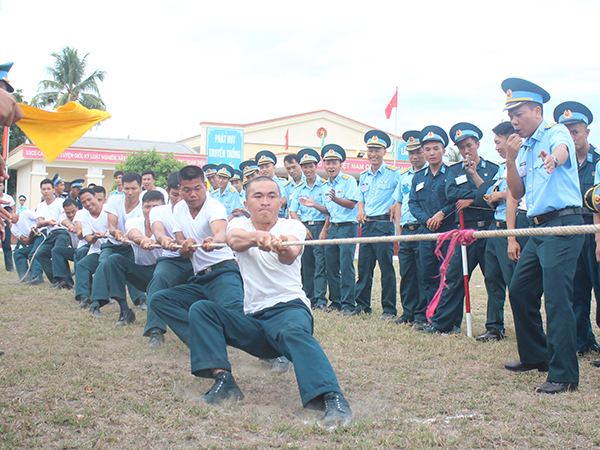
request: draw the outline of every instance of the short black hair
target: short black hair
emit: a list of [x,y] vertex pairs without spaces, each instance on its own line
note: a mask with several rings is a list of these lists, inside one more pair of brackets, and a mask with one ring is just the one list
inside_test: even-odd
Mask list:
[[193,165],[189,165],[179,170],[179,181],[187,180],[191,180],[199,178],[203,181],[205,180],[204,175],[204,171],[200,167]]
[[138,173],[134,172],[128,172],[123,175],[122,182],[124,183],[128,183],[136,181],[140,187],[141,185],[141,177]]
[[115,180],[118,176],[122,176],[124,175],[124,171],[118,170],[114,172],[113,177]]
[[40,188],[45,184],[51,184],[54,189],[54,183],[48,178],[44,178],[40,183]]
[[78,194],[78,198],[81,199],[82,195],[86,193],[88,193],[94,196],[94,190],[91,188],[84,188],[80,190]]
[[71,199],[72,198],[67,198],[63,203],[63,208],[65,207],[74,205],[75,206],[78,208],[78,206],[75,200]]
[[106,191],[104,187],[102,186],[94,186],[92,189],[94,193],[103,193],[101,194],[106,195]]
[[272,182],[277,186],[277,189],[281,197],[281,192],[278,184],[272,179],[268,177],[264,176],[260,176],[256,178],[255,178],[248,182],[245,188],[247,193],[248,192],[249,192],[251,185],[257,182],[271,181]]
[[512,135],[515,131],[510,121],[503,121],[492,129],[492,131],[495,135],[504,136],[508,137],[508,136]]
[[172,189],[178,189],[180,184],[179,177],[179,171],[175,171],[170,174],[167,180],[167,191],[169,191]]
[[10,213],[11,212],[13,212],[13,208],[9,206],[5,206],[7,207],[4,207],[4,210]]
[[142,198],[142,203],[146,203],[155,201],[159,201],[160,200],[163,205],[165,201],[163,195],[160,191],[156,190],[149,190],[151,191],[146,191]]
[[290,164],[294,162],[299,163],[298,159],[296,154],[289,154],[284,157],[284,163],[286,163]]
[[157,178],[155,176],[155,175],[154,171],[150,169],[147,169],[143,171],[141,175],[143,176],[146,175],[152,175],[153,179]]

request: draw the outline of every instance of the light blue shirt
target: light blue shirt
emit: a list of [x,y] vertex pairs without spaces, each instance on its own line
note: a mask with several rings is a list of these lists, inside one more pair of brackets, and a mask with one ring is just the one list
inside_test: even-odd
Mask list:
[[311,221],[326,221],[327,215],[320,212],[315,208],[305,206],[298,201],[301,196],[312,198],[317,204],[324,205],[323,186],[327,181],[317,176],[312,188],[308,184],[306,180],[301,182],[295,187],[290,206],[290,211],[296,212],[302,222]]
[[600,182],[600,172],[599,174],[600,166],[600,159],[599,159],[596,164],[595,168],[594,181],[594,185],[599,184]]
[[120,191],[116,190],[112,192],[106,197],[109,198],[115,195],[124,195],[124,192],[123,191],[119,192]]
[[394,193],[394,200],[401,203],[401,216],[400,225],[418,222],[418,220],[414,217],[410,211],[409,206],[410,192],[413,178],[415,174],[414,168],[411,164],[410,168],[405,169],[400,172],[400,181]]
[[211,197],[215,199],[221,203],[225,207],[228,217],[231,215],[233,210],[237,208],[243,208],[243,205],[241,201],[240,196],[236,189],[229,183],[222,193],[220,189],[215,189],[210,193]]
[[[582,207],[582,201],[579,185],[578,166],[575,152],[574,143],[566,126],[561,124],[550,126],[543,120],[537,130],[524,143],[519,152],[517,159],[517,168],[524,184],[527,202],[527,217],[531,218],[545,213],[570,207]],[[569,156],[565,163],[557,168],[549,175],[546,170],[540,156],[542,150],[550,154],[561,144],[567,145]]]
[[[495,189],[497,186],[499,192],[507,192],[506,169],[506,162],[502,162],[499,166],[498,172],[496,174],[493,179],[495,182],[486,192],[487,195],[490,195]],[[494,216],[495,220],[500,221],[506,221],[506,200],[502,200],[498,202],[497,201]]]
[[[306,180],[306,178],[303,173],[300,180],[296,185],[295,180],[291,179],[284,183],[284,187],[281,195],[286,197],[288,202],[288,208],[291,204],[292,197],[293,195],[296,187]],[[319,178],[318,175],[317,178]]]
[[394,193],[399,183],[399,172],[397,167],[382,164],[374,174],[371,166],[368,170],[362,172],[359,178],[360,197],[360,201],[365,203],[365,213],[368,217],[373,216],[377,216],[386,214],[391,206],[395,203]]
[[[281,197],[285,197],[285,185],[287,182],[287,180],[283,180],[278,177],[276,175],[273,177],[273,181],[274,181],[278,184],[280,191]],[[286,207],[281,207],[278,215],[281,219],[286,217]]]
[[351,209],[343,207],[330,200],[329,192],[334,187],[337,198],[352,200],[357,202],[362,200],[354,177],[340,172],[333,182],[329,179],[322,185],[324,202],[330,216],[330,223],[352,222],[357,223],[357,219],[358,210],[356,205]]

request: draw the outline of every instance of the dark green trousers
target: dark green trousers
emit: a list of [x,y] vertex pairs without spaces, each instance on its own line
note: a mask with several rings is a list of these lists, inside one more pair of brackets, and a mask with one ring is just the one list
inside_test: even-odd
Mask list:
[[[573,282],[577,261],[585,239],[581,234],[571,236],[532,236],[523,250],[516,266],[509,289],[509,296],[514,318],[518,349],[521,362],[534,364],[548,361],[550,365],[548,376],[549,382],[572,383],[579,382],[579,370],[576,349],[576,324],[573,309]],[[581,215],[569,215],[549,221],[544,226],[578,225],[583,223]],[[545,334],[540,311],[542,294],[544,294],[547,323]]]
[[[393,264],[393,255],[394,247],[393,243],[360,244],[358,262],[358,279],[356,283],[356,306],[366,313],[371,313],[371,299],[374,269],[378,262],[381,274],[381,301],[383,312],[394,316],[397,314],[396,303],[397,290],[396,283],[396,273]],[[393,222],[365,222],[362,226],[361,237],[393,236],[395,232],[395,226]]]
[[36,253],[35,258],[41,265],[46,276],[51,283],[55,283],[52,264],[52,249],[55,247],[69,247],[71,243],[70,236],[66,230],[55,230],[48,235],[45,241],[41,244]]
[[[313,307],[319,305],[327,305],[327,278],[325,258],[325,250],[324,246],[305,246],[302,258],[302,276],[303,288]],[[310,225],[304,221],[305,227],[309,230],[314,239],[318,239],[324,224],[318,224]]]
[[[419,242],[400,242],[399,247],[398,256],[400,275],[400,297],[403,310],[401,318],[410,322],[415,320],[426,321],[425,313],[427,305],[419,252]],[[420,233],[420,229],[412,230],[406,227],[402,227],[402,235],[412,235]]]
[[[330,306],[336,309],[346,309],[352,311],[356,309],[355,298],[355,278],[354,257],[356,244],[344,244],[342,245],[325,245],[326,268],[329,287],[329,298],[331,302]],[[357,237],[358,233],[358,223],[336,227],[332,224],[328,230],[328,239],[349,238]]]

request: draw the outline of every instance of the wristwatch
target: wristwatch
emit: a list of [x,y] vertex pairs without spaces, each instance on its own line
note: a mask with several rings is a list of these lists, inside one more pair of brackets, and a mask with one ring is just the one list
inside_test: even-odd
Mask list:
[[550,155],[552,159],[553,159],[555,163],[555,167],[559,167],[560,164],[558,158],[553,155]]

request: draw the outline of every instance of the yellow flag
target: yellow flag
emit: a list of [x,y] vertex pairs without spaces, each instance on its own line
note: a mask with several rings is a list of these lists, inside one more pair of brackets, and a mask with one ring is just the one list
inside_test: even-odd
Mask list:
[[109,112],[94,109],[90,110],[75,102],[70,102],[52,111],[46,111],[23,104],[19,104],[24,117],[16,123],[32,142],[43,152],[50,163],[96,124],[111,117]]

